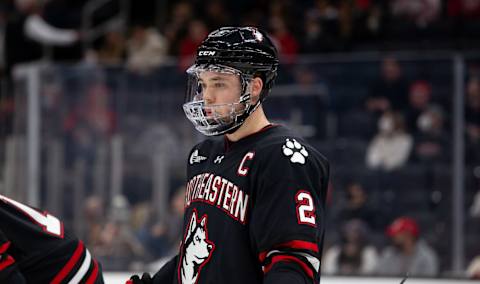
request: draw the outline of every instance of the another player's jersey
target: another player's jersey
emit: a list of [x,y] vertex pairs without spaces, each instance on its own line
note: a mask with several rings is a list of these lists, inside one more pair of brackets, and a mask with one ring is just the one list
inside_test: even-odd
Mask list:
[[9,275],[14,269],[23,276],[27,283],[103,283],[102,277],[99,265],[86,248],[82,242],[65,230],[62,222],[54,216],[30,207],[4,196],[0,195],[0,255],[4,258],[0,259],[0,283],[4,283],[1,279],[9,279]]
[[283,126],[268,126],[259,132],[232,143],[224,139],[209,139],[194,147],[189,156],[184,233],[184,237],[178,259],[175,283],[185,284],[204,283],[263,283],[264,275],[277,264],[283,262],[293,263],[313,284],[318,282],[325,221],[324,209],[328,180],[328,163],[325,158],[303,140],[295,136]]

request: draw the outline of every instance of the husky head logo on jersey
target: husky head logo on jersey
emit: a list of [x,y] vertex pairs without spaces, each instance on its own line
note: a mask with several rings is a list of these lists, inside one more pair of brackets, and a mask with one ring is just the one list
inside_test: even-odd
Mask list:
[[250,114],[254,112],[267,95],[272,87],[277,74],[278,62],[277,52],[272,42],[264,32],[252,27],[224,27],[210,33],[198,48],[195,64],[187,70],[188,80],[185,102],[183,108],[186,115],[198,131],[208,136],[232,133],[240,127]]
[[209,260],[215,247],[215,245],[208,239],[207,220],[207,215],[203,216],[199,223],[198,221],[197,212],[194,211],[187,228],[182,246],[180,263],[179,268],[179,279],[181,279],[181,284],[193,284],[197,283],[198,277],[201,269]]

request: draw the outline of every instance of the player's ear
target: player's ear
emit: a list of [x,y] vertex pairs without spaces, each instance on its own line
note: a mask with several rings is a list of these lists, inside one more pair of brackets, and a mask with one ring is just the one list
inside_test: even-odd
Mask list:
[[201,227],[205,227],[206,223],[206,216],[203,216],[200,223]]
[[251,82],[251,91],[252,103],[254,104],[259,100],[261,91],[262,91],[263,86],[263,82],[261,78],[259,77],[254,77]]

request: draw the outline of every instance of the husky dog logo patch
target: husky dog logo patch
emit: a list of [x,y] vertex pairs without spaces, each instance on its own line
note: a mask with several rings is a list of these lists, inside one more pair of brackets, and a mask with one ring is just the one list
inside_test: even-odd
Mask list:
[[202,268],[208,263],[216,246],[210,241],[208,237],[207,220],[208,216],[204,214],[200,221],[196,221],[198,220],[197,210],[194,210],[189,222],[182,245],[178,271],[179,275],[179,284],[196,284]]

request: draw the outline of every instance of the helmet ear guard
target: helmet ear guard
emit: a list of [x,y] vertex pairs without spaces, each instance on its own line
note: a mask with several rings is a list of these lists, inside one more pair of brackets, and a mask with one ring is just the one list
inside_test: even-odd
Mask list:
[[[197,89],[197,86],[192,86],[190,80],[183,107],[187,117],[194,125],[198,131],[208,136],[219,135],[236,131],[243,123],[258,107],[265,99],[273,85],[277,75],[278,61],[277,52],[273,44],[266,34],[256,28],[248,27],[225,27],[214,31],[204,40],[197,50],[197,56],[194,65],[186,71],[190,76],[195,74],[197,83],[199,72],[208,71],[239,75],[242,87],[238,102],[225,105],[212,105],[206,106],[202,96],[191,91]],[[251,80],[256,77],[262,78],[263,85],[257,102],[252,103],[251,88]],[[216,108],[229,108],[231,112],[225,117],[219,117],[214,113],[209,115],[210,110]]]

